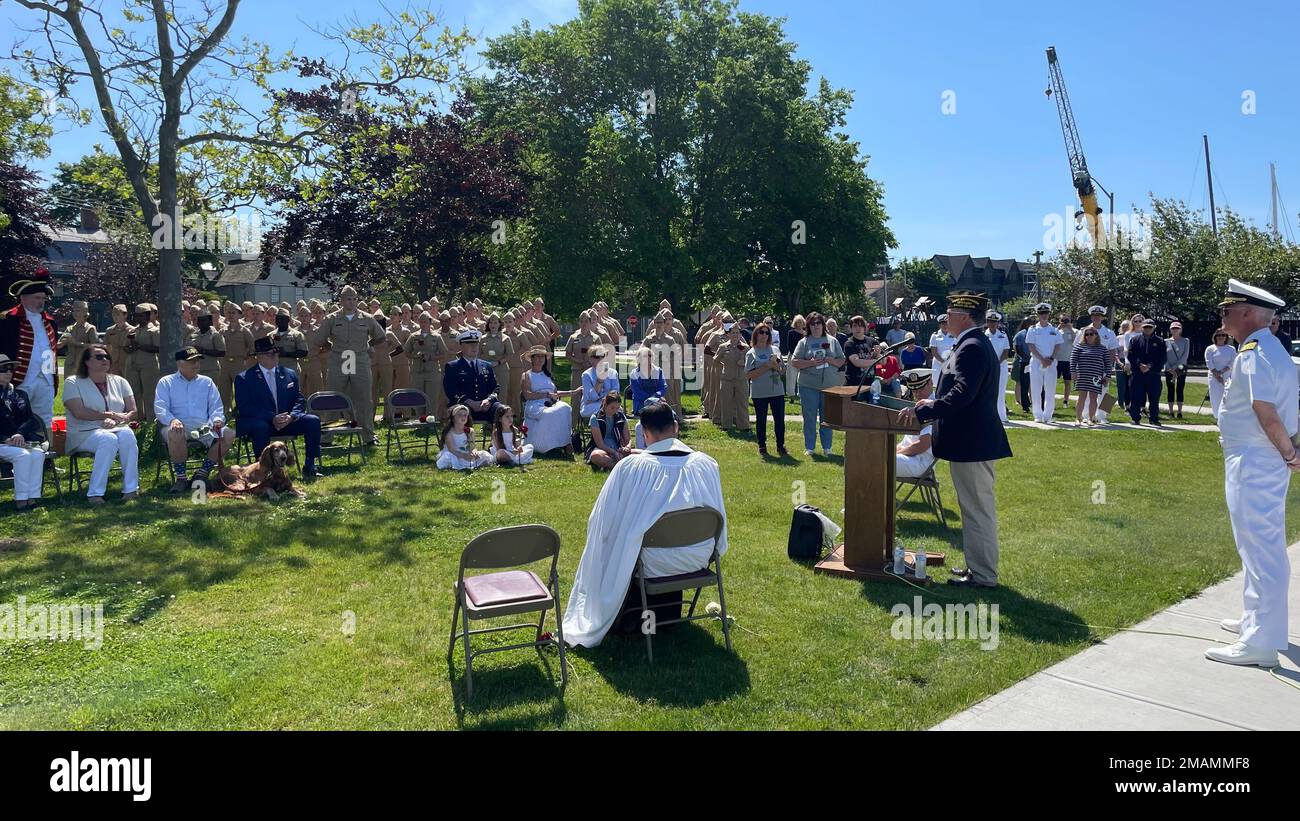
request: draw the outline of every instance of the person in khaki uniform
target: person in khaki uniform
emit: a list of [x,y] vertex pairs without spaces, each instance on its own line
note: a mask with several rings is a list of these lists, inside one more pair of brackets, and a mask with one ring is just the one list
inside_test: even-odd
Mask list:
[[374,407],[372,393],[372,367],[370,359],[370,346],[385,340],[385,332],[371,315],[360,311],[356,289],[346,285],[340,293],[340,308],[328,315],[309,341],[314,346],[330,345],[327,390],[345,393],[352,402],[357,421],[370,445],[378,444],[374,429]]
[[432,329],[433,316],[425,310],[417,318],[419,329],[408,336],[404,349],[410,365],[411,387],[424,393],[430,402],[428,412],[441,421],[446,416],[446,401],[442,391],[442,364],[450,359],[446,346],[441,336]]
[[65,377],[69,375],[74,375],[80,362],[80,358],[87,345],[98,342],[98,335],[96,327],[88,322],[88,304],[83,301],[75,301],[72,305],[74,322],[65,329],[59,341],[60,346],[67,346],[63,373]]
[[723,326],[725,334],[724,341],[719,345],[713,358],[719,366],[719,415],[716,421],[720,428],[744,430],[750,430],[748,406],[749,385],[745,367],[745,361],[748,348],[737,324],[726,322]]
[[158,325],[151,320],[153,308],[149,303],[142,303],[134,307],[138,325],[128,333],[125,348],[127,361],[124,373],[136,398],[136,405],[142,421],[154,421],[154,399],[157,383],[160,377],[160,367],[158,357],[160,346],[160,334]]
[[313,393],[326,389],[329,351],[327,346],[316,346],[310,341],[317,330],[322,327],[326,316],[325,305],[314,299],[309,307],[310,319],[306,327],[302,329],[305,336],[308,340],[308,345],[311,355],[304,363],[304,382],[307,386],[303,391],[308,398]]
[[271,336],[279,354],[279,364],[299,375],[300,391],[305,398],[311,394],[305,392],[303,375],[304,363],[308,361],[310,350],[305,334],[300,330],[291,327],[291,317],[288,309],[280,308],[276,318],[276,332]]
[[226,351],[224,337],[213,326],[214,318],[206,312],[198,315],[195,331],[187,338],[186,345],[195,348],[203,357],[199,362],[199,374],[212,379],[215,384],[220,384],[221,365]]
[[[522,379],[524,372],[528,370],[522,357],[515,357],[509,361],[507,369],[507,376],[510,381],[506,386],[505,401],[515,409],[516,418],[523,419]],[[506,316],[502,333],[511,343],[511,349],[516,352],[525,351],[532,347],[528,342],[526,335],[519,331],[516,325],[517,312],[512,310]]]
[[388,336],[391,332],[388,328],[388,317],[380,310],[371,316],[384,332],[383,337],[378,341],[371,344],[370,351],[372,374],[372,395],[374,407],[378,408],[380,403],[392,389],[393,381],[392,346],[388,341]]
[[509,404],[509,394],[514,362],[518,361],[512,340],[505,336],[502,320],[499,314],[493,313],[486,318],[485,323],[486,332],[480,342],[480,358],[492,365],[500,392],[500,401]]
[[402,389],[411,387],[411,375],[410,362],[405,352],[405,343],[416,328],[409,321],[411,309],[409,305],[401,307],[393,307],[394,318],[388,330],[397,340],[396,350],[391,354],[393,371],[393,389]]
[[237,376],[249,367],[253,361],[254,339],[252,334],[242,322],[240,308],[234,302],[227,302],[224,306],[226,326],[222,333],[225,346],[225,354],[221,362],[219,378],[217,384],[226,414],[231,413],[234,405],[234,383]]
[[682,343],[677,336],[668,330],[671,326],[669,317],[662,312],[655,316],[653,330],[642,341],[643,345],[650,345],[655,354],[655,362],[663,371],[668,388],[668,393],[665,399],[681,419],[682,415],[680,400],[681,396],[682,358]]
[[[585,310],[579,317],[579,329],[572,334],[566,342],[565,355],[570,367],[570,390],[582,388],[582,374],[589,364],[589,351],[591,347],[600,344],[600,340],[592,330],[592,314]],[[572,397],[571,402],[575,419],[579,418],[582,398],[580,393]]]
[[271,335],[275,332],[275,325],[267,321],[266,312],[260,304],[256,304],[250,310],[252,320],[248,325],[248,329],[253,336],[254,340],[267,337]]
[[[112,307],[111,314],[114,323],[104,333],[104,342],[111,358],[110,373],[115,375],[124,376],[127,356],[126,347],[128,334],[134,331],[134,327],[127,322],[129,314],[125,305],[117,304]],[[77,368],[74,364],[73,373]]]
[[722,340],[722,311],[719,306],[715,306],[706,322],[696,334],[696,345],[699,350],[702,364],[702,369],[700,387],[702,413],[716,423],[718,412],[717,406],[719,366],[714,357]]

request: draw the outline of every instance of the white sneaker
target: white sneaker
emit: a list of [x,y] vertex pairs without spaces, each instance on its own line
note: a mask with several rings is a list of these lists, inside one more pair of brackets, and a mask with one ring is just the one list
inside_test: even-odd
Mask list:
[[1240,641],[1227,646],[1210,648],[1205,651],[1205,657],[1211,660],[1234,665],[1255,666],[1269,668],[1278,666],[1276,650],[1255,647]]
[[1219,622],[1222,629],[1235,635],[1239,635],[1241,631],[1242,619],[1225,618]]
[[814,457],[814,451],[809,449],[805,449],[805,455],[810,458]]

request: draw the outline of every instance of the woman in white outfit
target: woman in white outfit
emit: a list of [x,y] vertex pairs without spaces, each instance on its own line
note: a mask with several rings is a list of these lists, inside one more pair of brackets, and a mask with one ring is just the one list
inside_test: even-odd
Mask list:
[[17,364],[6,355],[0,353],[0,460],[11,464],[13,470],[15,503],[18,510],[25,510],[35,506],[42,495],[42,482],[48,448],[44,421],[33,412],[30,396],[23,390],[13,385],[13,377]]
[[528,437],[537,453],[544,453],[561,448],[572,454],[572,405],[559,400],[581,394],[582,388],[565,391],[559,391],[547,367],[548,352],[544,346],[535,346],[527,351],[524,356],[532,368],[522,376],[522,396],[524,400],[524,416],[528,429]]
[[136,418],[136,403],[128,381],[124,378],[110,373],[111,357],[106,347],[93,344],[84,350],[75,376],[67,377],[63,388],[64,403],[67,414],[67,449],[69,453],[82,452],[93,454],[94,460],[87,495],[91,504],[103,504],[110,469],[115,457],[119,462],[123,477],[123,499],[135,499],[139,491],[138,448],[135,432],[129,426]]
[[1208,390],[1212,415],[1217,421],[1222,400],[1237,352],[1236,348],[1229,343],[1229,337],[1226,329],[1220,328],[1214,332],[1212,344],[1206,348],[1204,356],[1208,373]]

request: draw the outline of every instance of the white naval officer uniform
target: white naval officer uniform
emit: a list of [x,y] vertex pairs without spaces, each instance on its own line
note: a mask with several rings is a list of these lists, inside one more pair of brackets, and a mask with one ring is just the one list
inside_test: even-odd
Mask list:
[[1010,347],[1010,341],[1004,331],[997,329],[991,332],[986,328],[985,333],[993,347],[994,351],[998,358],[997,366],[999,370],[998,400],[997,404],[1000,419],[1003,423],[1008,421],[1006,405],[1006,390],[1009,378],[1008,363],[1001,357]]
[[956,342],[956,338],[946,331],[935,331],[929,341],[929,347],[935,349],[936,355],[931,364],[932,375],[931,380],[933,388],[937,388],[941,371]]
[[1061,340],[1061,334],[1055,326],[1035,324],[1028,329],[1026,337],[1026,345],[1033,353],[1053,359],[1048,365],[1044,365],[1035,357],[1031,357],[1030,366],[1030,395],[1031,409],[1037,422],[1051,423],[1055,408],[1056,363],[1054,357],[1056,349]]
[[[921,453],[912,455],[906,455],[896,452],[896,476],[900,478],[918,478],[924,476],[936,461],[931,447]],[[932,424],[926,424],[918,433],[905,435],[901,441],[898,447],[906,447],[916,444],[923,436],[932,435]]]
[[1296,368],[1276,337],[1265,327],[1249,335],[1237,354],[1218,418],[1225,461],[1225,495],[1236,546],[1242,561],[1245,578],[1240,642],[1266,650],[1285,650],[1288,645],[1287,587],[1290,572],[1285,525],[1286,499],[1291,472],[1261,426],[1252,406],[1253,401],[1265,400],[1274,405],[1287,433],[1294,441],[1298,426],[1298,397],[1300,393]]

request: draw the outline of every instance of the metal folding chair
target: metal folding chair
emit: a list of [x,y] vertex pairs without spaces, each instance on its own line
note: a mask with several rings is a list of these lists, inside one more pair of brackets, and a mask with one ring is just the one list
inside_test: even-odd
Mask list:
[[[331,423],[322,425],[322,462],[327,452],[336,452],[342,448],[346,456],[346,464],[350,467],[353,451],[357,452],[361,461],[365,461],[366,457],[363,445],[364,430],[356,422],[353,405],[349,397],[344,393],[332,391],[319,391],[307,398],[305,412],[323,418],[325,413],[339,413],[348,421],[342,424]],[[335,445],[334,441],[341,436],[346,442],[346,446]],[[326,437],[330,442],[330,446],[325,444]]]
[[[447,657],[450,665],[458,636],[457,619],[461,620],[460,636],[464,644],[467,700],[473,698],[472,661],[475,656],[529,647],[538,648],[552,644],[558,646],[561,671],[561,691],[567,686],[567,671],[557,568],[560,538],[557,532],[546,525],[531,524],[494,529],[475,537],[463,550],[454,591],[455,599]],[[534,641],[472,650],[471,635],[522,629],[535,629]],[[540,611],[539,621],[470,630],[470,621],[509,616]],[[517,569],[550,558],[546,583],[531,570]],[[556,632],[554,637],[542,637],[547,610],[555,610]],[[498,571],[466,577],[466,569]]]
[[[165,437],[165,428],[155,424],[155,437],[159,453],[155,474],[155,487],[160,484],[162,471],[165,464],[170,477],[170,482],[176,482],[175,468],[171,461],[169,451]],[[191,467],[201,467],[209,447],[190,439],[187,443],[187,457],[185,462],[188,475]],[[235,446],[237,449],[238,443],[237,439]]]
[[922,477],[896,477],[896,493],[905,486],[909,488],[906,494],[901,499],[896,501],[895,514],[900,510],[912,496],[919,490],[923,501],[935,514],[940,523],[947,529],[946,516],[941,500],[938,481],[932,465]]
[[[429,457],[430,442],[436,442],[437,421],[432,416],[432,408],[429,398],[420,390],[407,388],[394,390],[387,395],[384,406],[385,438],[385,459],[389,458],[392,447],[396,446],[399,461],[405,461],[404,444],[400,432],[408,430],[423,434],[423,449],[424,459]],[[410,418],[400,420],[394,415],[398,410],[410,412]],[[428,421],[421,421],[421,417],[427,417]]]
[[[705,587],[716,586],[718,590],[722,628],[727,651],[732,651],[720,556],[718,550],[723,524],[723,516],[718,510],[706,507],[694,507],[663,514],[644,535],[634,572],[633,581],[639,588],[641,608],[626,608],[623,613],[647,613],[649,609],[648,596],[694,589],[695,593],[685,617],[655,620],[654,627],[677,623],[714,618],[712,614],[694,615],[701,592]],[[665,577],[645,578],[642,558],[645,550],[688,546],[712,540],[712,552],[705,567],[694,572]],[[653,665],[653,636],[655,629],[644,630],[648,659]]]
[[[256,452],[250,437],[237,435],[232,449],[234,458],[239,461],[250,463],[260,458],[261,454]],[[285,442],[293,454],[300,473],[301,473],[301,462],[296,444],[298,436],[282,435],[273,435],[269,437],[269,442]]]
[[[62,488],[57,475],[56,460],[58,456],[53,450],[45,453],[43,466],[41,491],[43,498],[47,483],[52,481],[56,499],[62,502]],[[0,482],[14,483],[14,478],[10,469],[7,475],[0,475]]]

